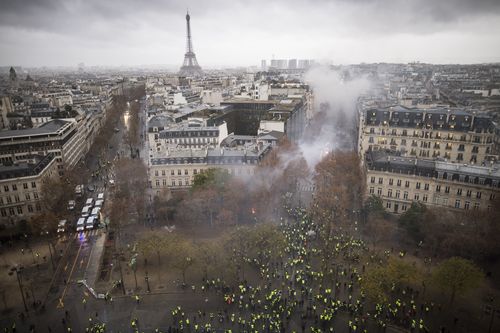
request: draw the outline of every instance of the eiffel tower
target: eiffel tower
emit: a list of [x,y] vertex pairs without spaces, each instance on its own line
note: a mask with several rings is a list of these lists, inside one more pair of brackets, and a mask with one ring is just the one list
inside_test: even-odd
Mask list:
[[201,67],[199,66],[193,49],[191,37],[190,20],[190,16],[188,11],[186,16],[187,30],[187,39],[186,52],[184,57],[184,61],[182,66],[180,69],[179,75],[186,76],[201,76],[203,73]]

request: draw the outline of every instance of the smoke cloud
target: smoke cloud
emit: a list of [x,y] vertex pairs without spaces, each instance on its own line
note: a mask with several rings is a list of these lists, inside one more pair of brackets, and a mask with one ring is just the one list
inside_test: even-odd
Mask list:
[[356,112],[356,103],[359,97],[369,89],[370,85],[368,79],[364,78],[345,79],[340,73],[324,66],[319,66],[313,68],[306,73],[305,78],[305,82],[309,84],[312,89],[314,97],[314,108],[315,112],[303,138],[299,143],[299,151],[306,161],[311,171],[313,171],[319,161],[329,152],[336,150],[354,149]]

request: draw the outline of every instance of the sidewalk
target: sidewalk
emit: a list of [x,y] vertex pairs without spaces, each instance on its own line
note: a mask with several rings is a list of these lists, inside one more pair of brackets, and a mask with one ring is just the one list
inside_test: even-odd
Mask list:
[[89,286],[92,288],[95,288],[99,273],[103,255],[104,253],[104,249],[107,236],[107,233],[103,232],[99,236],[91,250],[91,252],[87,266],[84,274],[84,278]]

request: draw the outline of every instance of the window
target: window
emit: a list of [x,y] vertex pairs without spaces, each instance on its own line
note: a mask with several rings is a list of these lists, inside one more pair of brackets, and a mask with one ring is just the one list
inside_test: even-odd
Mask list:
[[374,194],[374,187],[370,187],[369,192],[370,194]]
[[4,191],[7,192],[9,192],[9,188],[8,185],[5,185],[4,187]]
[[407,210],[407,206],[408,205],[404,204],[402,206],[402,211],[406,211]]
[[176,184],[175,180],[172,180],[171,184],[172,186],[176,186]]
[[159,176],[159,174],[158,170],[155,170],[155,176]]
[[371,183],[375,183],[375,177],[371,177],[370,181]]
[[7,196],[6,198],[7,204],[13,203],[12,202],[12,200],[10,196]]
[[436,192],[440,192],[441,188],[441,185],[436,185]]
[[465,201],[464,206],[464,208],[465,210],[469,210],[470,204],[470,202],[469,201]]
[[397,186],[401,186],[401,181],[399,178],[397,181]]
[[181,175],[182,174],[182,170],[180,169],[178,169],[177,172],[178,175]]
[[186,179],[185,182],[185,186],[189,186],[189,179]]
[[389,185],[393,186],[391,185],[393,185],[393,180],[391,177],[389,180]]
[[462,195],[462,189],[460,188],[458,189],[457,190],[457,195],[460,196]]
[[424,201],[422,202],[427,202],[428,198],[427,194],[424,194],[422,200]]
[[392,189],[389,189],[388,192],[388,197],[392,197]]
[[381,184],[383,184],[383,178],[381,177],[379,177],[378,183]]
[[422,183],[418,182],[416,184],[416,189],[420,189],[421,188],[421,184]]
[[465,146],[462,144],[460,144],[458,148],[458,151],[464,151],[465,150]]
[[494,200],[495,198],[495,194],[493,193],[491,194],[490,195],[490,200]]
[[414,200],[418,201],[420,198],[418,193],[414,195]]
[[171,175],[175,175],[175,170],[171,170]]
[[480,203],[476,203],[478,202],[474,203],[474,208],[473,206],[474,210],[478,210],[480,206]]
[[458,198],[455,202],[455,208],[460,208],[460,201]]
[[374,143],[374,138],[373,137],[369,137],[369,143]]
[[15,202],[20,202],[19,194],[18,196],[17,194],[13,197],[15,198]]
[[471,197],[472,191],[471,190],[467,190],[466,195],[467,197]]
[[185,176],[186,175],[190,174],[188,173],[188,169],[185,169],[184,172]]
[[382,194],[382,188],[378,188],[377,191],[377,193],[380,197]]
[[41,206],[38,202],[35,206],[36,210],[37,211],[41,211]]
[[4,209],[0,209],[0,213],[2,217],[6,217],[7,215],[6,210]]
[[165,170],[162,170],[162,176],[165,176],[166,175]]
[[401,141],[401,145],[404,146],[406,146],[406,139],[402,139]]
[[198,174],[197,173],[197,169],[194,169],[193,172],[194,175]]
[[28,184],[27,183],[23,183],[23,187],[24,189],[28,189]]
[[36,188],[36,182],[31,182],[31,186],[32,188]]
[[155,183],[156,187],[159,187],[160,185],[160,181],[157,179]]
[[391,207],[391,202],[387,202],[386,204],[386,208],[390,209]]
[[15,212],[13,208],[9,208],[9,213],[11,216],[15,215]]
[[476,198],[480,199],[481,197],[481,193],[479,190],[476,195]]
[[395,198],[400,198],[400,192],[401,191],[397,190],[395,196],[397,197]]
[[448,193],[446,194],[450,193],[450,188],[451,187],[447,186],[445,188],[445,193]]
[[374,134],[375,133],[375,129],[374,128],[370,128],[370,134]]
[[405,181],[405,187],[408,188],[410,187],[410,182],[409,181]]
[[33,212],[33,206],[31,205],[26,206],[28,207],[28,210],[30,213]]
[[165,186],[167,186],[167,180],[165,179],[162,180],[162,185]]
[[408,199],[408,192],[405,191],[403,195],[404,200],[405,199]]
[[458,153],[457,158],[457,160],[461,161],[462,159],[463,161],[463,154],[462,153]]
[[19,214],[23,214],[23,211],[21,206],[18,206],[17,209],[17,213]]
[[424,190],[429,190],[429,184],[427,183],[425,184],[424,185]]

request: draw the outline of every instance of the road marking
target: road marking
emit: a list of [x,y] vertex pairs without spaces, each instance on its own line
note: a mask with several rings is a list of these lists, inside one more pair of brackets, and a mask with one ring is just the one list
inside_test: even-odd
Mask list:
[[62,295],[59,300],[59,304],[58,304],[57,308],[63,307],[64,305],[63,301],[67,291],[67,289],[70,283],[71,279],[76,263],[78,259],[79,254],[81,250],[83,243],[81,243],[74,261],[69,275],[67,279],[67,282],[62,294]]

